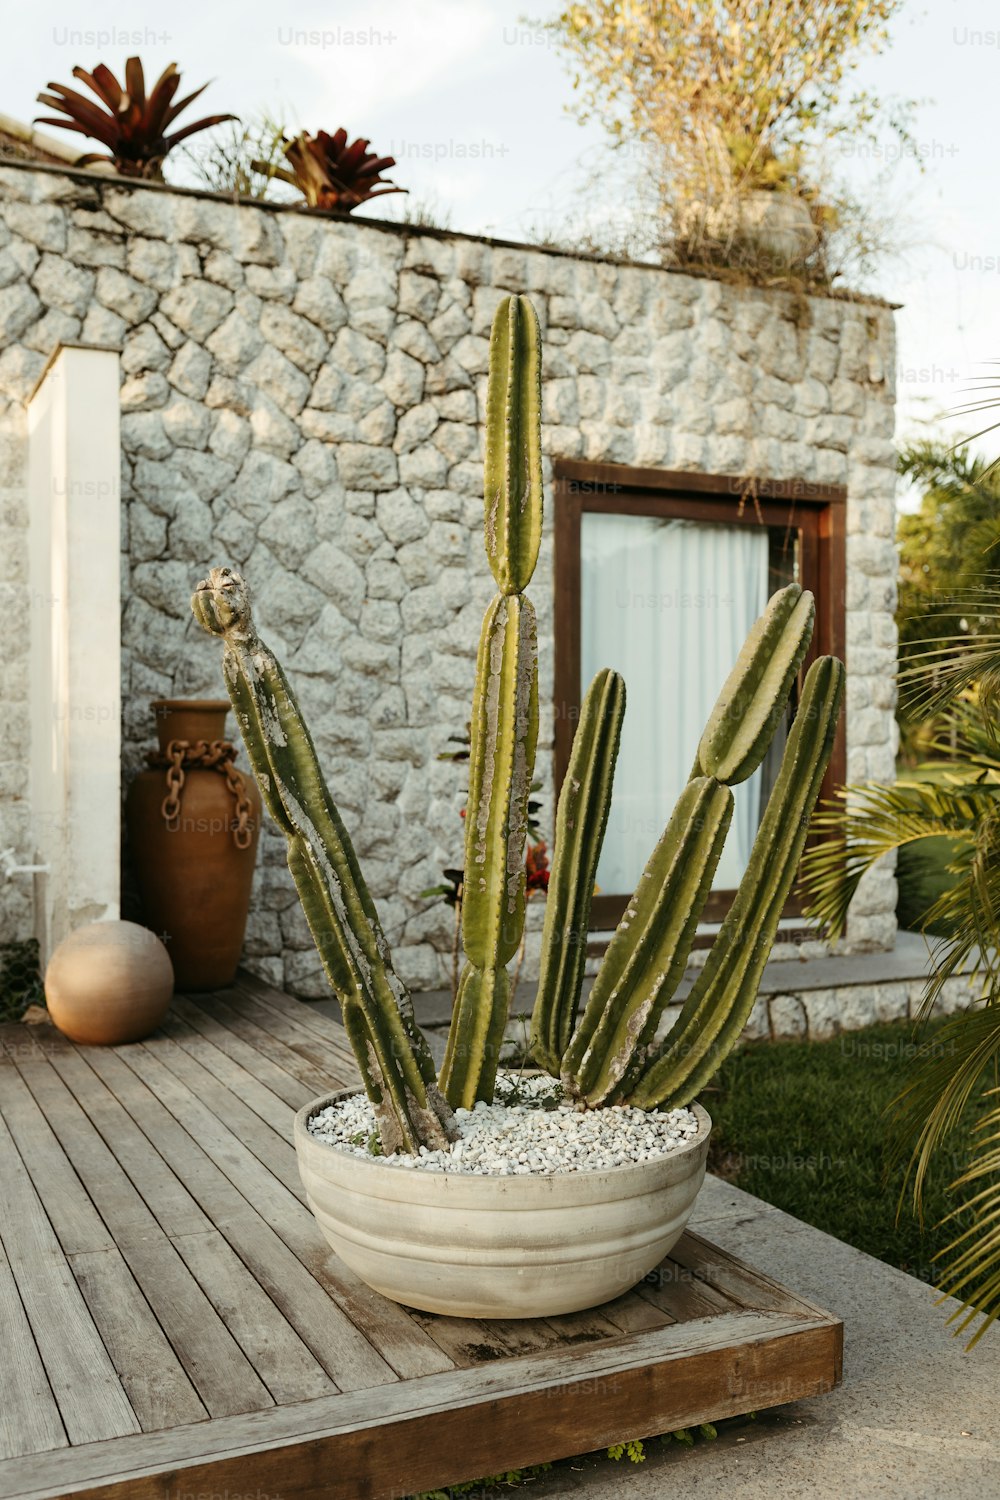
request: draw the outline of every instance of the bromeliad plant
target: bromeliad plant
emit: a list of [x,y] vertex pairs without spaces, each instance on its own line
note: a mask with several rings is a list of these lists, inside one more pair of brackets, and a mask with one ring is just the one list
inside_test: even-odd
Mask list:
[[365,137],[349,143],[346,129],[340,128],[331,134],[321,130],[315,135],[303,132],[283,145],[283,152],[290,165],[286,168],[254,162],[254,171],[270,170],[270,175],[290,184],[301,191],[309,208],[350,212],[374,197],[408,191],[392,183],[381,174],[396,165],[394,156],[380,157],[368,150],[370,143]]
[[80,166],[110,161],[122,175],[162,181],[162,165],[167,154],[181,142],[210,127],[237,119],[233,114],[219,114],[197,120],[169,134],[168,129],[178,116],[205,90],[206,84],[174,104],[181,77],[175,63],[168,64],[147,97],[143,66],[138,56],[127,59],[123,86],[107,66],[100,64],[90,73],[78,65],[72,74],[93,92],[104,108],[64,85],[49,82],[50,93],[39,93],[38,102],[57,110],[65,117],[37,118],[36,123],[64,128],[100,141],[110,151],[110,158],[96,153],[83,156],[75,163]]
[[[201,625],[223,638],[225,677],[264,801],[287,837],[289,864],[373,1105],[384,1152],[437,1148],[454,1135],[452,1109],[492,1099],[511,990],[507,967],[521,943],[526,895],[525,842],[538,726],[536,614],[525,592],[536,564],[542,531],[539,331],[532,304],[516,295],[500,304],[492,329],[485,451],[485,542],[497,592],[486,612],[480,641],[473,703],[462,917],[465,963],[439,1082],[390,954],[350,841],[323,778],[311,739],[283,672],[254,629],[246,584],[230,569],[214,569],[192,598]],[[682,976],[732,816],[733,787],[759,767],[782,717],[812,634],[813,598],[793,583],[775,595],[751,632],[703,733],[691,775],[611,943],[579,1021],[587,928],[625,704],[624,682],[614,671],[600,671],[586,695],[559,804],[544,927],[541,975],[532,1026],[533,1055],[583,1108],[623,1103],[649,1110],[690,1103],[734,1045],[748,1016],[804,846],[810,816],[831,751],[843,686],[844,666],[831,656],[818,659],[808,670],[778,775],[737,896],[673,1029],[661,1045],[657,1025]]]

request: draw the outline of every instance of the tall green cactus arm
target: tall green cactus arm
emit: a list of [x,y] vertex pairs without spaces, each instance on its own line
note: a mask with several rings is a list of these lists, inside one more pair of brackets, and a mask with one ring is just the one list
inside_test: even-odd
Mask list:
[[731,819],[734,798],[729,788],[711,778],[698,778],[687,784],[610,943],[579,1024],[562,1061],[562,1078],[568,1092],[592,1106],[609,1102],[627,1077],[636,1056],[644,1057],[662,1012],[683,975],[698,922],[716,870]]
[[524,847],[538,727],[537,680],[537,630],[533,607],[523,593],[535,567],[542,530],[540,362],[537,319],[529,302],[516,296],[504,300],[496,310],[491,338],[484,479],[486,550],[499,592],[487,610],[480,641],[472,716],[461,936],[468,962],[459,987],[440,1083],[452,1106],[471,1107],[477,1100],[492,1100],[509,998],[506,965],[517,951],[523,930],[525,899]]
[[538,730],[536,625],[533,608],[525,597],[497,595],[487,611],[480,644],[471,726],[470,767],[462,905],[462,942],[469,965],[459,989],[440,1082],[451,1104],[470,1108],[479,1099],[492,1099],[509,995],[505,965],[517,952],[523,931],[526,881],[524,862],[529,796]]
[[693,775],[709,775],[732,786],[746,780],[760,766],[786,706],[788,696],[811,639],[815,611],[813,595],[793,583],[775,593],[752,628],[710,716],[700,742]]
[[192,609],[204,629],[222,637],[224,673],[253,769],[266,804],[288,840],[288,864],[329,981],[341,1000],[346,1028],[374,1109],[385,1154],[445,1146],[456,1134],[452,1112],[438,1090],[429,1049],[414,1019],[410,999],[392,967],[390,952],[349,837],[325,783],[309,732],[283,671],[254,628],[248,589],[239,574],[226,569],[213,569],[192,598]]
[[483,969],[467,961],[461,974],[441,1072],[442,1087],[454,1107],[473,1108],[478,1099],[492,1100],[497,1066],[509,1012],[511,985],[507,969],[504,965]]
[[541,357],[537,315],[528,299],[514,295],[499,304],[492,327],[485,441],[484,492],[486,554],[500,593],[507,595],[521,593],[530,581],[538,557],[542,526],[542,479],[540,417],[541,394]]
[[807,673],[800,705],[788,737],[780,769],[752,849],[750,861],[706,963],[660,1051],[625,1102],[642,1109],[669,1108],[687,1104],[710,1079],[739,1038],[754,1003],[760,981],[803,850],[810,816],[832,751],[845,677],[843,664],[833,657],[820,657]]
[[596,873],[607,821],[626,698],[624,681],[617,673],[605,668],[595,676],[584,701],[558,803],[553,857],[545,907],[540,974],[531,1027],[531,1050],[535,1061],[559,1078],[561,1061],[573,1031],[584,974],[588,926]]
[[538,729],[537,682],[537,630],[534,609],[525,597],[497,595],[486,613],[480,645],[471,724],[469,797],[467,806],[462,915],[463,942],[467,957],[481,969],[505,963],[517,953],[523,926],[526,879],[524,861],[529,799]]

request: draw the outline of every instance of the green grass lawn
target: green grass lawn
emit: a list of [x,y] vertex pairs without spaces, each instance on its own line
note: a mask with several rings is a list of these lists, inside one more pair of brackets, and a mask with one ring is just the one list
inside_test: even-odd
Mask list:
[[[955,1237],[957,1226],[935,1227],[953,1205],[946,1189],[963,1165],[964,1155],[951,1153],[933,1169],[925,1194],[925,1226],[918,1224],[907,1196],[898,1223],[896,1213],[903,1173],[902,1167],[885,1176],[888,1130],[884,1111],[906,1083],[916,1048],[912,1024],[901,1022],[845,1033],[829,1041],[770,1043],[744,1046],[729,1058],[712,1088],[701,1097],[715,1120],[709,1168],[764,1200],[886,1262],[930,1282],[936,1278],[931,1258]],[[932,1041],[936,1026],[920,1033]]]

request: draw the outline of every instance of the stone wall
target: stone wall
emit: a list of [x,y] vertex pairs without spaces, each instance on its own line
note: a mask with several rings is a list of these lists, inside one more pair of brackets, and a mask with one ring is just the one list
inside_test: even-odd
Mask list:
[[[233,562],[254,584],[261,626],[293,676],[406,980],[421,989],[445,982],[451,913],[419,897],[461,853],[461,775],[435,755],[467,723],[480,616],[492,589],[481,545],[481,432],[490,317],[508,290],[530,292],[545,335],[543,443],[546,455],[848,486],[848,776],[890,778],[894,767],[894,349],[892,313],[882,305],[758,291],[662,271],[368,221],[346,221],[46,169],[0,167],[0,363],[3,598],[8,636],[0,737],[3,844],[26,850],[32,840],[26,796],[24,406],[47,356],[60,341],[119,346],[122,368],[123,703],[126,772],[135,771],[151,738],[149,698],[220,694],[218,647],[194,626],[187,597],[210,563]],[[265,834],[246,952],[251,965],[273,981],[306,996],[326,992],[275,833]],[[860,892],[850,932],[854,948],[892,945],[895,883],[889,870],[874,872]],[[539,612],[541,703],[552,703],[551,529],[531,591]],[[28,918],[25,892],[0,888],[2,931],[22,934]],[[552,816],[551,721],[543,714],[538,760],[546,815]]]

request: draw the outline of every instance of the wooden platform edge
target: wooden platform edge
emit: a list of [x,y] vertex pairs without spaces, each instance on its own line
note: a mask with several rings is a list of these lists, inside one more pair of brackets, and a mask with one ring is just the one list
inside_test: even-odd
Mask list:
[[575,1350],[570,1367],[563,1352],[520,1358],[492,1370],[431,1375],[372,1392],[364,1391],[133,1438],[116,1439],[0,1463],[0,1496],[8,1500],[172,1500],[183,1494],[249,1492],[282,1500],[394,1500],[505,1468],[555,1460],[623,1441],[777,1406],[830,1391],[842,1378],[843,1324],[834,1318],[747,1311],[709,1318],[677,1328],[625,1338],[611,1346]]

